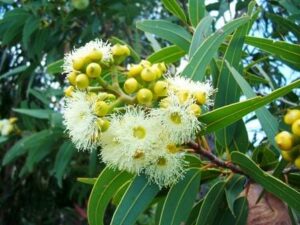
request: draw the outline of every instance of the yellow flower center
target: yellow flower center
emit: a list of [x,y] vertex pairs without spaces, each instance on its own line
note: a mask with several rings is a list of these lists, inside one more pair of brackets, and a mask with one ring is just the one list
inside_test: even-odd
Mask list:
[[174,112],[172,113],[171,113],[170,117],[171,121],[175,123],[176,124],[180,124],[181,122],[181,117],[179,113],[178,112]]
[[135,138],[142,139],[146,136],[146,132],[145,128],[141,126],[136,126],[138,127],[134,127],[133,130],[133,135]]
[[176,145],[172,144],[168,144],[166,147],[168,152],[173,154],[178,152],[178,147],[177,149]]
[[166,165],[167,161],[164,157],[160,157],[157,161],[157,165],[162,166]]
[[136,150],[133,156],[134,159],[140,159],[144,157],[144,152],[141,150]]

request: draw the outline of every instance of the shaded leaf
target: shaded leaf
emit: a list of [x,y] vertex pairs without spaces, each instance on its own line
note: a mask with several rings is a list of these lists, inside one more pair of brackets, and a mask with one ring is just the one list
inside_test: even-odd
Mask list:
[[209,132],[215,131],[231,124],[242,118],[242,117],[255,110],[288,93],[293,89],[300,86],[300,79],[286,86],[280,88],[274,91],[268,95],[264,97],[257,97],[237,103],[236,103],[219,108],[204,114],[199,117],[200,121],[206,124],[206,129],[204,132],[208,133]]
[[112,218],[111,225],[130,225],[134,224],[138,217],[148,206],[154,198],[159,191],[159,187],[155,184],[149,182],[145,176],[136,176],[132,183],[129,187],[125,193]]
[[200,178],[200,170],[195,168],[190,168],[186,173],[184,178],[176,184],[172,186],[165,200],[160,219],[159,224],[162,225],[179,225],[183,222],[187,220],[189,214],[192,209],[195,198],[199,190]]
[[116,191],[120,188],[120,186],[132,178],[132,175],[124,171],[119,171],[111,169],[106,167],[100,174],[97,179],[94,185],[89,198],[87,211],[88,219],[90,225],[103,225],[104,223],[103,218],[104,220],[105,211],[110,201],[114,195]]
[[205,5],[205,1],[203,0],[189,0],[188,4],[189,16],[190,21],[193,27],[196,27],[203,17],[205,16],[206,12]]
[[239,152],[233,152],[231,155],[232,162],[240,166],[243,171],[251,178],[263,187],[267,191],[273,194],[279,198],[284,201],[291,207],[297,210],[300,210],[300,193],[295,190],[280,180],[276,178],[268,173],[262,170],[249,158],[245,155]]
[[147,60],[151,62],[152,63],[164,62],[167,63],[173,63],[177,61],[186,54],[183,50],[175,45],[171,45],[171,46],[166,47],[159,50],[160,51],[155,52],[149,56],[148,56]]
[[250,17],[246,16],[244,17],[233,20],[225,25],[223,28],[218,30],[206,39],[200,46],[196,51],[192,58],[191,58],[189,63],[183,71],[182,74],[185,76],[192,78],[194,80],[203,80],[205,73],[206,67],[210,62],[212,58],[216,53],[219,47],[226,37],[228,35],[235,30],[235,29],[249,21]]
[[136,23],[136,27],[141,30],[154,34],[164,39],[169,41],[185,51],[186,53],[188,52],[192,37],[185,29],[180,26],[170,22],[163,20],[142,20],[144,21],[139,21]]
[[176,16],[181,20],[186,23],[187,21],[186,15],[185,14],[183,10],[180,6],[177,0],[162,0],[162,2],[166,9]]

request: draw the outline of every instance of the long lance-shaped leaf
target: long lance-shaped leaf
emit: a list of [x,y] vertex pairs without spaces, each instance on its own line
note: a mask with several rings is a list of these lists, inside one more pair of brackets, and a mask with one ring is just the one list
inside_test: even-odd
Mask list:
[[196,27],[201,20],[205,15],[206,14],[205,3],[204,5],[205,1],[203,0],[189,0],[188,5],[189,5],[188,9],[189,11],[189,15],[190,21],[193,27]]
[[195,32],[193,36],[189,52],[189,57],[191,58],[194,54],[197,49],[202,43],[211,33],[211,24],[213,20],[214,19],[210,16],[205,16],[200,22],[196,28]]
[[233,152],[231,155],[232,162],[240,166],[243,171],[251,178],[258,183],[268,191],[287,203],[291,207],[299,211],[300,209],[300,193],[295,190],[280,180],[276,178],[268,173],[262,170],[249,158],[245,155],[239,152]]
[[142,20],[144,21],[139,21],[136,23],[136,27],[141,30],[145,32],[148,32],[156,35],[164,39],[169,41],[182,49],[187,53],[188,53],[192,37],[190,33],[188,33],[185,29],[180,26],[170,22],[163,20]]
[[185,23],[187,22],[187,19],[185,14],[183,10],[180,6],[178,2],[176,1],[178,0],[162,0],[162,2],[167,10],[171,12],[172,14],[176,16],[180,19]]
[[105,168],[98,177],[94,185],[91,193],[89,199],[87,212],[88,216],[89,225],[102,225],[105,223],[103,222],[105,211],[110,201],[120,187],[127,181],[132,178],[132,175],[124,171],[113,170],[109,168]]
[[183,222],[186,221],[192,209],[195,198],[199,190],[200,178],[200,170],[196,168],[190,168],[187,172],[183,180],[174,185],[170,190],[165,200],[160,219],[159,225],[179,225]]
[[148,56],[147,60],[151,62],[152,63],[164,62],[167,63],[173,63],[177,61],[183,56],[186,54],[184,50],[175,45],[171,45],[171,46],[166,47],[159,50],[160,51],[155,52],[149,56]]
[[[272,114],[264,107],[257,110],[256,109],[256,114],[261,124],[263,129],[265,132],[267,136],[269,141],[273,144],[274,147],[276,147],[276,142],[275,144],[274,138],[278,130],[279,123],[278,122]],[[239,85],[246,97],[249,98],[255,97],[256,95],[249,84],[248,83],[236,69],[231,66],[227,61],[226,65],[229,70],[236,81]]]
[[269,39],[247,36],[245,40],[245,43],[251,45],[269,53],[272,54],[277,57],[283,61],[293,65],[294,66],[299,69],[300,69],[300,45],[288,43],[283,41],[277,41]]
[[226,37],[228,35],[234,31],[235,29],[248,22],[250,18],[250,17],[246,16],[245,17],[239,18],[232,21],[227,24],[221,29],[220,29],[214,33],[204,41],[196,51],[192,58],[191,58],[189,63],[182,73],[182,74],[195,80],[201,80],[204,78],[206,67],[209,63],[217,51],[219,47]]
[[226,182],[223,181],[216,183],[210,190],[207,194],[201,207],[200,210],[199,214],[197,218],[196,225],[209,225],[213,224],[216,214],[217,210],[218,212],[219,205],[225,198],[224,189],[225,191],[225,183]]
[[[238,85],[234,78],[230,75],[230,71],[228,69],[225,65],[225,60],[230,61],[231,65],[235,65],[239,66],[239,63],[241,58],[244,41],[245,36],[248,30],[248,26],[242,26],[236,30],[231,39],[228,46],[223,59],[220,69],[220,75],[218,76],[217,85],[218,92],[217,92],[215,100],[215,109],[238,101],[240,96],[240,90]],[[233,139],[236,127],[236,123],[230,126],[220,130],[216,132],[216,138],[219,144],[220,144],[224,147],[228,147]]]
[[244,116],[251,112],[256,110],[265,105],[280,97],[285,95],[291,91],[291,90],[300,86],[300,79],[286,86],[278,89],[274,91],[268,95],[264,97],[257,97],[244,101],[225,106],[204,114],[198,118],[200,121],[206,124],[206,129],[202,132],[205,133],[212,132],[227,126],[235,122],[240,119]]
[[143,212],[151,202],[159,191],[159,187],[155,184],[149,182],[145,176],[136,176],[136,177],[125,193],[114,214],[110,225],[131,225],[135,223],[139,214]]

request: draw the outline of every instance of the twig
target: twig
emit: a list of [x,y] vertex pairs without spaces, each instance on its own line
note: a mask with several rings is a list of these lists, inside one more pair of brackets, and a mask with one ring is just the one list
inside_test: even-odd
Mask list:
[[220,159],[212,153],[205,149],[201,147],[202,146],[196,143],[192,142],[188,145],[198,153],[211,161],[215,164],[221,167],[230,169],[232,172],[244,175],[246,174],[238,167],[231,162],[225,161],[224,161]]
[[287,174],[295,172],[300,172],[300,170],[296,168],[291,167],[289,168],[284,169],[282,173],[285,174]]

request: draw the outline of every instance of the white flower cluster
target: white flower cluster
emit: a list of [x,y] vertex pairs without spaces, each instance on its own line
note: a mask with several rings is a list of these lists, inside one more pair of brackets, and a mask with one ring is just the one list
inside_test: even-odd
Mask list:
[[12,118],[8,119],[4,119],[0,120],[0,132],[1,136],[7,136],[12,133],[15,129],[15,126],[16,118]]
[[[101,147],[101,158],[109,167],[138,174],[143,173],[147,175],[151,181],[162,187],[167,187],[177,182],[184,174],[186,167],[184,145],[195,140],[197,133],[202,128],[198,118],[201,114],[201,106],[208,106],[212,104],[211,97],[215,91],[209,82],[203,83],[178,75],[173,76],[169,75],[163,76],[167,69],[163,62],[152,64],[144,59],[138,64],[133,65],[129,68],[119,66],[120,62],[128,55],[129,48],[125,45],[116,45],[112,47],[106,42],[96,40],[89,43],[65,56],[64,71],[69,73],[68,78],[72,86],[68,91],[63,112],[64,124],[69,135],[78,149],[83,150],[91,150]],[[112,73],[117,71],[127,77],[123,85],[123,90],[115,77],[105,85],[105,80],[101,78],[101,68]],[[116,109],[120,103],[126,106]],[[98,82],[99,86],[92,86]],[[110,90],[116,87],[115,91]],[[93,76],[98,71],[97,76]],[[105,87],[110,87],[106,91]]]
[[108,130],[101,135],[101,142],[102,147],[101,154],[102,160],[110,166],[122,170],[126,170],[130,172],[137,173],[145,172],[149,178],[160,186],[168,186],[176,182],[183,174],[185,164],[183,159],[184,153],[180,147],[184,143],[191,141],[201,126],[195,115],[189,111],[188,103],[180,106],[175,96],[171,96],[168,109],[161,108],[155,109],[145,109],[140,107],[128,106],[124,114],[115,114],[110,117],[111,124]]

